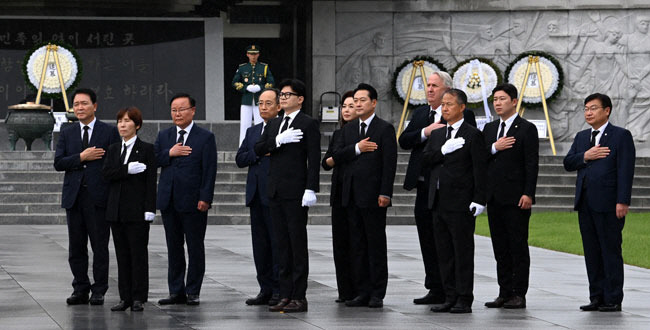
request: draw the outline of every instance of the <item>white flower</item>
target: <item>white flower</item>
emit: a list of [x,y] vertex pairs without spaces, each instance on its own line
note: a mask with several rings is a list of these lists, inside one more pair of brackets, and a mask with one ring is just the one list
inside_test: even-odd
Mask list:
[[[422,105],[427,104],[426,91],[426,86],[421,76],[421,74],[419,66],[416,70],[412,89],[409,100],[409,104],[414,105]],[[413,61],[400,70],[395,83],[395,87],[400,97],[405,100],[407,95],[411,76],[414,69]],[[425,60],[423,65],[426,77],[437,71],[441,70],[438,66]]]
[[[498,77],[494,69],[488,64],[480,61],[481,69],[483,74],[480,78],[477,67],[472,67],[471,63],[469,62],[459,67],[453,75],[454,86],[465,91],[468,99],[468,103],[477,103],[483,101],[481,88],[485,88],[486,94],[489,96],[496,85],[498,81]],[[469,76],[467,71],[471,69],[472,71]]]
[[[539,86],[539,81],[540,77],[543,84],[545,98],[548,98],[555,93],[559,85],[559,72],[553,62],[545,57],[540,56],[539,61],[540,73],[538,73],[535,64],[531,65],[529,76],[523,98],[522,102],[535,104],[542,102]],[[524,57],[515,63],[509,73],[508,77],[508,82],[514,85],[521,92],[528,63],[528,57]]]
[[[66,89],[74,82],[78,73],[78,67],[75,59],[71,52],[61,46],[57,46],[57,50],[61,73],[56,68],[54,53],[50,51],[45,77],[43,83],[43,91],[47,93],[60,93],[61,89],[58,75],[60,74],[63,79],[64,85]],[[27,64],[27,72],[30,82],[35,88],[39,87],[44,63],[47,50],[47,46],[42,46],[32,53]]]

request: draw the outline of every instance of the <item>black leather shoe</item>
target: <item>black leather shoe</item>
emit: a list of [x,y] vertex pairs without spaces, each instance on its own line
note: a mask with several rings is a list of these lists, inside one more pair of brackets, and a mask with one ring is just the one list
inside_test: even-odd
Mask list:
[[92,294],[89,300],[90,305],[103,305],[104,303],[104,295],[102,294],[96,293],[92,293]]
[[66,303],[69,305],[73,305],[88,304],[88,295],[87,293],[73,292],[70,297],[66,298]]
[[338,303],[343,303],[347,301],[346,299],[340,297],[336,299],[335,302]]
[[271,297],[271,294],[266,293],[262,293],[260,292],[256,297],[252,298],[250,298],[245,301],[246,305],[267,305]]
[[141,301],[134,300],[132,305],[131,307],[131,311],[136,312],[142,312],[144,309],[144,303]]
[[111,311],[124,311],[129,308],[132,304],[128,302],[126,302],[122,300],[117,304],[111,307]]
[[446,302],[441,304],[436,304],[431,307],[431,311],[436,313],[449,312],[450,310],[454,305],[454,303],[450,302]]
[[379,298],[375,297],[371,297],[368,303],[368,307],[371,308],[382,308],[383,306],[383,300]]
[[159,300],[158,303],[160,305],[184,304],[187,302],[187,297],[183,294],[171,294],[167,297]]
[[290,301],[288,298],[283,298],[279,300],[279,301],[276,305],[269,307],[269,311],[274,312],[279,312],[283,311],[284,307],[288,305]]
[[489,308],[499,308],[503,307],[504,303],[509,299],[502,297],[498,296],[494,301],[488,302],[485,303],[485,306]]
[[187,296],[187,300],[186,304],[189,305],[198,305],[200,304],[200,300],[199,295],[194,295],[188,294]]
[[471,305],[464,303],[458,302],[448,311],[451,313],[459,313],[457,314],[464,313],[472,313]]
[[503,304],[503,308],[508,309],[521,309],[526,308],[526,300],[524,297],[518,296],[513,296],[507,301]]
[[284,306],[282,311],[286,313],[288,313],[307,312],[308,308],[308,304],[306,299],[302,299],[298,300],[292,300],[285,306]]
[[434,294],[431,290],[424,296],[419,298],[415,298],[413,301],[414,304],[441,304],[445,302],[445,297]]
[[620,304],[604,304],[598,307],[598,311],[603,312],[620,312],[622,309],[622,305]]
[[346,301],[345,304],[348,307],[357,307],[368,306],[369,299],[365,297],[359,296],[358,296],[354,298],[354,299]]
[[603,304],[601,299],[599,298],[593,298],[589,304],[580,306],[580,309],[583,311],[597,311],[599,307]]
[[278,304],[280,300],[280,298],[279,293],[274,293],[271,297],[268,302],[268,306],[273,306]]

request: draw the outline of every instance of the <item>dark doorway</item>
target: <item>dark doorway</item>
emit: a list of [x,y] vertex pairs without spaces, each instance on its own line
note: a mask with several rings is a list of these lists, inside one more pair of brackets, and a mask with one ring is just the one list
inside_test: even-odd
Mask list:
[[[270,23],[281,24],[280,38],[224,38],[224,72],[225,120],[240,120],[240,110],[241,94],[232,87],[232,79],[239,65],[248,61],[246,54],[246,47],[251,44],[259,45],[261,51],[259,61],[268,64],[277,85],[282,79],[295,77],[305,82],[308,91],[311,91],[311,53],[310,49],[311,40],[310,33],[311,1],[284,1],[283,5],[269,6],[235,6],[229,10],[229,19],[231,23],[252,23],[259,24]],[[307,96],[303,109],[311,109],[311,100]]]

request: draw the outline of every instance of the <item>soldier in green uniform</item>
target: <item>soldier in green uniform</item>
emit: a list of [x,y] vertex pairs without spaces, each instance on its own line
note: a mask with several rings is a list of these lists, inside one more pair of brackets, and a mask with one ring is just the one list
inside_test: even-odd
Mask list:
[[247,49],[247,56],[250,62],[240,64],[232,80],[232,86],[242,94],[240,118],[240,127],[239,146],[243,142],[247,128],[251,127],[253,121],[256,125],[264,120],[259,116],[258,104],[259,97],[263,89],[273,87],[274,83],[274,79],[267,63],[257,62],[261,51],[257,45],[250,45]]

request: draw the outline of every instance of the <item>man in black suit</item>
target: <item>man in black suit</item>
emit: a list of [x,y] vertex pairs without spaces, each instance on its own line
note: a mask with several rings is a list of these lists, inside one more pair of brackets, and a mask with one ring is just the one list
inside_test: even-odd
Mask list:
[[267,187],[274,233],[277,245],[279,268],[280,301],[268,310],[277,312],[306,312],[308,308],[306,297],[308,266],[307,232],[308,208],[316,203],[316,193],[319,189],[320,136],[318,121],[309,116],[301,110],[306,91],[304,83],[296,79],[286,79],[279,84],[280,91],[280,104],[284,112],[284,116],[270,121],[255,146],[255,152],[260,158],[270,153],[270,163]]
[[[199,305],[201,288],[205,270],[205,256],[204,241],[207,223],[207,213],[212,204],[217,166],[217,150],[215,137],[212,132],[196,125],[193,121],[196,109],[195,100],[188,94],[180,93],[173,96],[170,103],[172,119],[175,125],[159,132],[154,145],[157,163],[161,170],[158,187],[156,207],[161,211],[165,233],[168,252],[168,280],[169,296],[159,300],[159,305],[178,304]],[[185,278],[186,266],[184,243],[187,244],[189,263],[187,267],[187,279]]]
[[354,93],[354,103],[358,119],[350,122],[341,129],[341,136],[337,141],[336,151],[333,157],[335,164],[346,164],[342,193],[342,205],[348,208],[353,266],[352,267],[358,294],[354,299],[346,302],[346,306],[352,307],[365,306],[376,308],[382,307],[386,291],[388,278],[386,232],[385,234],[387,208],[391,203],[397,160],[397,146],[394,127],[389,123],[376,116],[375,111],[377,103],[377,91],[371,85],[360,83]]
[[[417,190],[414,213],[425,270],[425,288],[430,291],[424,296],[413,300],[414,304],[434,304],[443,303],[445,299],[444,291],[440,277],[437,255],[433,230],[433,216],[432,211],[428,206],[429,177],[430,169],[423,167],[421,162],[422,152],[432,131],[445,126],[446,122],[442,115],[441,108],[442,94],[454,84],[450,75],[445,72],[439,71],[431,74],[427,79],[427,105],[415,109],[407,128],[399,135],[399,144],[402,149],[411,151],[403,188],[409,191],[416,187]],[[463,113],[466,123],[476,127],[475,117],[472,111],[465,109]]]
[[248,167],[248,171],[246,187],[246,205],[250,208],[251,229],[253,254],[260,291],[257,296],[246,300],[246,305],[259,305],[268,304],[272,306],[279,302],[278,269],[276,244],[273,233],[266,186],[269,173],[269,167],[270,159],[269,155],[257,156],[254,151],[254,147],[269,121],[277,116],[280,109],[278,90],[270,88],[263,91],[259,97],[259,112],[263,122],[255,125],[247,129],[245,137],[236,155],[236,162],[239,167]]
[[[97,101],[95,93],[91,89],[79,88],[72,95],[74,112],[79,120],[79,124],[72,124],[61,130],[55,154],[54,166],[57,171],[65,171],[61,205],[66,211],[69,240],[69,263],[74,279],[72,283],[73,293],[66,301],[68,305],[86,304],[90,301],[91,305],[103,305],[104,295],[108,288],[108,271],[109,261],[108,244],[110,236],[110,228],[105,218],[106,204],[108,193],[108,185],[101,173],[105,152],[110,145],[120,140],[117,128],[96,119]],[[93,252],[93,277],[95,282],[91,285],[88,276],[88,256],[87,247],[89,238]],[[92,294],[89,301],[88,297],[90,290]]]
[[446,299],[444,303],[435,305],[430,309],[435,312],[470,313],[473,300],[474,237],[475,219],[485,209],[485,182],[487,155],[482,133],[477,129],[464,122],[463,114],[467,101],[466,93],[457,89],[450,89],[443,94],[442,107],[442,114],[447,122],[446,128],[433,131],[423,152],[423,162],[432,168],[430,176],[429,205],[435,215],[434,222],[434,235],[443,285],[445,289]]
[[528,288],[530,260],[528,245],[528,228],[532,205],[534,201],[538,173],[539,145],[536,126],[518,115],[516,111],[517,99],[517,88],[511,84],[500,84],[493,89],[493,101],[495,112],[501,118],[485,125],[483,133],[489,155],[487,176],[488,180],[486,197],[488,218],[493,248],[497,266],[497,277],[500,290],[498,296],[494,301],[484,303],[487,308],[526,308],[525,296]]
[[584,119],[592,128],[578,132],[564,162],[564,166],[567,171],[577,171],[575,202],[574,209],[578,211],[579,222],[589,283],[590,303],[579,307],[584,311],[621,312],[623,293],[623,283],[622,232],[630,204],[635,164],[635,145],[630,131],[607,122],[612,110],[612,100],[605,94],[595,93],[585,98]]

